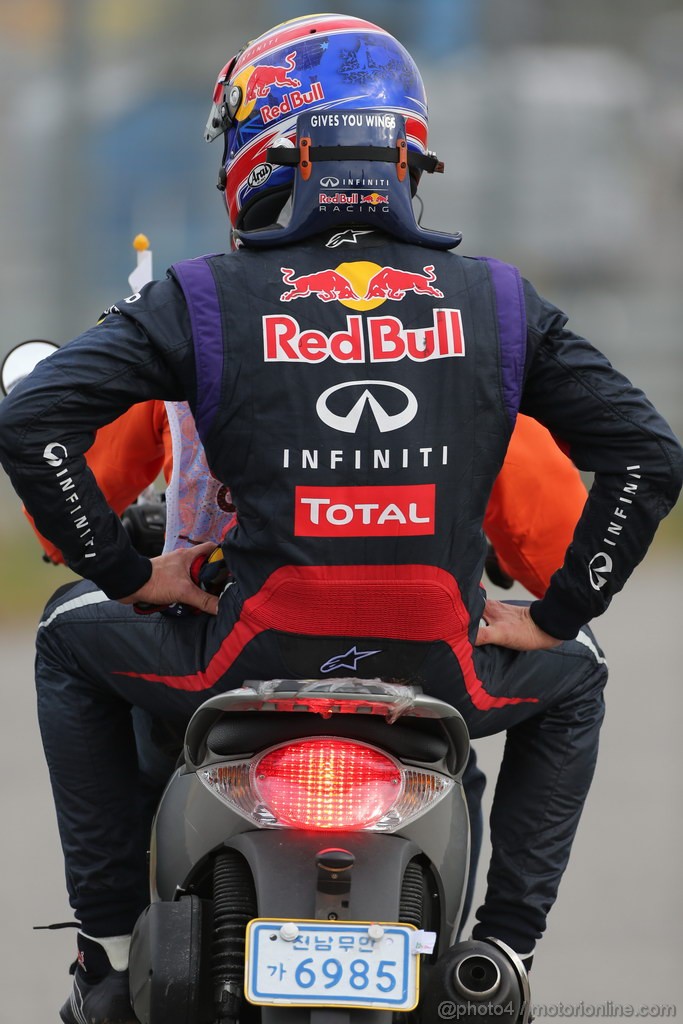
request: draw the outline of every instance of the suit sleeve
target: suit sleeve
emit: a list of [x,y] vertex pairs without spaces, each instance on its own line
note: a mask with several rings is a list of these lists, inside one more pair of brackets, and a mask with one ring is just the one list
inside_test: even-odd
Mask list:
[[549,585],[552,574],[561,566],[586,500],[587,493],[578,471],[560,449],[546,428],[531,418],[520,415],[517,420],[503,466],[495,482],[490,498],[484,523],[484,529],[496,552],[501,568],[536,597],[542,597]]
[[[97,432],[92,446],[86,454],[86,461],[110,507],[120,516],[130,504],[136,501],[141,492],[155,481],[165,466],[166,456],[164,429],[166,418],[164,402],[150,401],[136,404],[115,421],[100,428]],[[62,552],[37,530],[31,516],[24,510],[48,558],[56,564],[64,564]]]
[[565,640],[574,637],[582,625],[603,612],[645,555],[660,522],[677,501],[683,478],[683,452],[670,427],[645,396],[587,341],[567,328],[564,314],[540,298],[530,285],[525,284],[528,328],[528,358],[520,411],[539,420],[562,442],[577,468],[594,473],[594,480],[562,566],[553,576],[545,596],[531,605],[531,615],[538,626],[551,635]]
[[130,406],[153,399],[195,402],[195,366],[189,318],[180,287],[171,279],[151,284],[109,312],[102,322],[40,363],[0,405],[0,459],[41,534],[63,552],[67,564],[78,574],[93,581],[111,598],[125,597],[142,587],[151,574],[150,560],[136,553],[120,520],[108,503],[85,459],[96,431],[123,414]]

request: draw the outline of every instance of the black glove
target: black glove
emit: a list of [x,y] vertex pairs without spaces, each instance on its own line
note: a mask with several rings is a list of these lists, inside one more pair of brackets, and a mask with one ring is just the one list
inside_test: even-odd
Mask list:
[[141,554],[150,558],[160,555],[163,549],[165,536],[166,522],[166,507],[164,502],[146,502],[130,505],[123,513],[121,519],[135,549]]

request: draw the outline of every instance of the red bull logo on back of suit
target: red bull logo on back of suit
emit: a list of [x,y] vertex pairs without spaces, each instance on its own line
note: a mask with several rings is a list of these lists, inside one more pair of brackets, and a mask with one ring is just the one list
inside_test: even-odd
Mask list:
[[443,292],[432,284],[436,279],[433,265],[423,267],[423,273],[363,262],[355,264],[345,264],[340,267],[297,276],[292,268],[280,268],[284,283],[288,285],[290,290],[281,294],[281,301],[290,301],[294,299],[315,296],[325,302],[336,300],[355,300],[359,302],[376,299],[399,301],[409,292],[443,298]]
[[[394,316],[373,316],[366,319],[358,315],[346,316],[346,328],[327,334],[320,330],[303,328],[295,317],[281,313],[263,316],[264,361],[303,362],[319,362],[329,357],[339,362],[385,362],[408,358],[416,361],[465,356],[465,347],[460,309],[438,308],[432,310],[428,326],[405,328],[401,320]],[[423,266],[422,271],[410,271],[365,261],[340,263],[337,267],[297,275],[292,267],[280,267],[286,290],[280,295],[283,304],[311,297],[325,303],[337,302],[355,311],[370,311],[390,301],[401,302],[408,293],[443,299],[443,293],[435,284],[434,265]]]
[[465,350],[460,311],[455,309],[434,309],[431,325],[423,328],[406,328],[398,318],[391,316],[363,318],[359,315],[346,316],[346,328],[326,335],[323,331],[302,327],[294,317],[286,315],[267,315],[262,318],[263,326],[264,360],[268,362],[290,362],[317,363],[329,358],[341,363],[378,363],[398,361],[406,358],[422,362],[434,359],[465,356]]

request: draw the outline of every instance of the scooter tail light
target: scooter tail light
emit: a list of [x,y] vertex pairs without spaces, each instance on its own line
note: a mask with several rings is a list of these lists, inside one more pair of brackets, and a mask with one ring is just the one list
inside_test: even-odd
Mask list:
[[393,759],[379,750],[356,742],[321,737],[289,744],[268,751],[255,762],[253,772],[255,787],[260,797],[284,826],[303,829],[361,830],[374,824],[392,808],[402,784],[402,774],[399,766]]
[[396,831],[447,794],[454,784],[453,780],[436,772],[403,765],[384,751],[364,743],[330,737],[317,737],[290,742],[271,748],[248,760],[217,764],[197,771],[201,781],[221,800],[259,826],[313,830],[358,831]]

